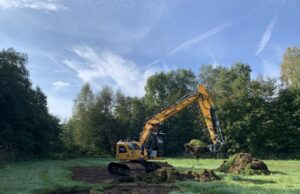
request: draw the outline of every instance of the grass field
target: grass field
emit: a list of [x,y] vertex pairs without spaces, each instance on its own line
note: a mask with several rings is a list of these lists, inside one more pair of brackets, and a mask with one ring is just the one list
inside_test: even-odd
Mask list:
[[[65,189],[77,187],[80,188],[95,188],[99,190],[103,187],[110,186],[106,185],[89,184],[73,181],[71,177],[70,167],[75,166],[104,166],[112,160],[108,159],[98,158],[77,158],[79,159],[61,160],[46,160],[14,163],[7,165],[4,169],[0,169],[0,194],[35,193],[40,193],[44,191],[59,189]],[[266,162],[272,174],[268,176],[246,176],[220,173],[216,173],[223,179],[221,181],[209,182],[204,183],[192,181],[179,182],[175,183],[184,193],[222,193],[222,194],[237,193],[300,193],[300,160],[267,160]],[[222,160],[210,159],[166,159],[166,161],[175,166],[179,170],[196,169],[213,169],[218,167],[222,162]]]

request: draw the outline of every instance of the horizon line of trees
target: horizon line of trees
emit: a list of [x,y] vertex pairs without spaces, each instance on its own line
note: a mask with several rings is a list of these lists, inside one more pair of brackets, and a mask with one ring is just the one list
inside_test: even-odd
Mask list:
[[[103,87],[99,92],[95,94],[88,83],[84,84],[75,101],[73,114],[71,118],[66,124],[64,130],[67,135],[73,132],[73,138],[68,140],[67,147],[77,146],[83,148],[99,148],[105,153],[113,154],[116,141],[128,138],[138,138],[147,119],[166,107],[174,103],[184,95],[194,89],[200,83],[205,83],[219,109],[218,115],[226,140],[223,151],[232,154],[239,152],[248,152],[261,157],[286,157],[290,156],[299,157],[300,151],[300,69],[300,48],[287,48],[281,67],[281,79],[259,77],[251,79],[251,69],[249,65],[240,63],[235,64],[231,67],[227,67],[206,65],[201,66],[199,75],[195,75],[192,71],[184,69],[166,72],[158,72],[148,78],[145,87],[145,95],[140,98],[125,96],[120,90],[115,92],[108,86]],[[195,138],[210,143],[206,125],[196,104],[166,120],[159,129],[166,134],[165,154],[170,155],[182,155],[184,144]]]
[[[158,72],[148,78],[145,87],[145,95],[141,98],[125,96],[121,90],[113,91],[110,87],[106,86],[99,91],[93,92],[88,82],[83,85],[74,102],[73,112],[71,118],[61,125],[58,118],[50,114],[47,108],[47,97],[39,87],[33,88],[26,65],[28,61],[27,56],[12,49],[2,50],[0,55],[0,160],[6,156],[34,156],[45,155],[55,152],[75,152],[85,154],[113,154],[116,142],[121,139],[137,139],[146,120],[150,117],[164,108],[174,103],[184,95],[194,89],[200,83],[204,82],[218,107],[218,115],[226,140],[223,152],[231,154],[239,152],[249,152],[260,157],[282,158],[287,157],[300,158],[300,47],[287,48],[281,66],[281,80],[259,76],[255,80],[250,77],[251,69],[248,64],[238,63],[230,67],[202,65],[198,76],[190,70],[182,69],[166,72]],[[165,153],[169,156],[183,154],[183,145],[193,139],[199,139],[205,142],[210,143],[206,126],[197,106],[189,106],[189,107],[165,121],[159,129],[166,133]]]

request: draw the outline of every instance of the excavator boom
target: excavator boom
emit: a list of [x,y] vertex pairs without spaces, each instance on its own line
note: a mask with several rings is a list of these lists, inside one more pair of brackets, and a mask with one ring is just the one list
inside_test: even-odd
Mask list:
[[[155,127],[170,117],[179,112],[196,101],[197,102],[202,113],[204,117],[206,125],[207,125],[210,137],[213,144],[223,143],[223,138],[217,117],[215,113],[215,107],[212,98],[208,93],[204,85],[199,85],[197,89],[188,94],[184,96],[178,101],[174,104],[166,108],[151,118],[147,121],[140,136],[139,142],[141,145],[145,144],[151,133],[156,132],[157,127]],[[219,137],[217,137],[220,136],[220,140]]]

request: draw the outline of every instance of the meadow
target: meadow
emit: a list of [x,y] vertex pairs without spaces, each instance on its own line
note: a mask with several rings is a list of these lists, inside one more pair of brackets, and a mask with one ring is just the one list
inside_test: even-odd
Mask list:
[[[9,194],[46,193],[58,189],[68,190],[74,188],[93,188],[99,191],[103,190],[110,185],[104,184],[90,184],[72,180],[72,176],[70,168],[74,166],[80,166],[84,167],[91,166],[105,166],[113,159],[105,158],[75,158],[77,159],[59,160],[42,160],[23,162],[18,162],[9,164],[4,168],[0,169],[0,194]],[[251,176],[228,174],[217,172],[215,173],[223,179],[219,181],[209,182],[183,181],[174,183],[180,188],[180,193],[206,193],[204,194],[217,193],[225,194],[234,193],[291,193],[300,193],[300,160],[265,160],[272,174],[268,176],[259,175]],[[167,158],[166,161],[174,166],[180,171],[184,171],[190,169],[194,170],[211,169],[217,168],[224,161],[219,159],[193,159]]]

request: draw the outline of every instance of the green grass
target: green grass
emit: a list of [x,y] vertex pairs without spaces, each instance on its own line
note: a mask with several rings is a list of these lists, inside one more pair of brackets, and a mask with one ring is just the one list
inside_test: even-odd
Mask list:
[[[105,166],[111,159],[89,158],[78,158],[80,159],[60,160],[46,160],[14,163],[7,165],[4,169],[0,169],[0,194],[37,193],[45,192],[57,189],[69,190],[71,188],[83,189],[92,188],[96,190],[103,190],[104,187],[109,187],[109,185],[88,184],[71,180],[70,166]],[[240,193],[300,193],[300,160],[267,160],[266,162],[272,174],[268,176],[259,175],[251,176],[217,173],[223,179],[219,181],[203,183],[194,181],[177,182],[176,184],[180,187],[182,192],[189,193],[207,193],[205,194],[219,193],[223,194]],[[184,170],[191,169],[195,170],[208,169],[214,169],[220,166],[223,160],[209,159],[166,159],[166,161],[173,165],[180,170]]]
[[95,185],[78,182],[71,180],[71,173],[68,169],[73,166],[103,166],[107,165],[110,160],[106,159],[86,158],[79,158],[81,159],[59,160],[47,160],[27,162],[23,162],[15,163],[8,165],[4,169],[0,169],[0,193],[15,194],[22,193],[38,193],[45,192],[58,189],[67,190],[70,188],[84,189],[93,187]]
[[[223,179],[220,181],[206,183],[202,183],[193,181],[179,182],[177,184],[184,192],[191,193],[208,193],[206,194],[215,193],[225,194],[242,193],[262,193],[260,194],[267,193],[300,193],[300,160],[265,160],[266,163],[272,174],[267,176],[263,175],[250,176],[231,174],[226,174],[219,172],[215,172]],[[214,169],[218,167],[222,164],[223,160],[207,159],[166,159],[165,161],[182,170],[193,168],[194,170],[206,168],[207,169]]]

